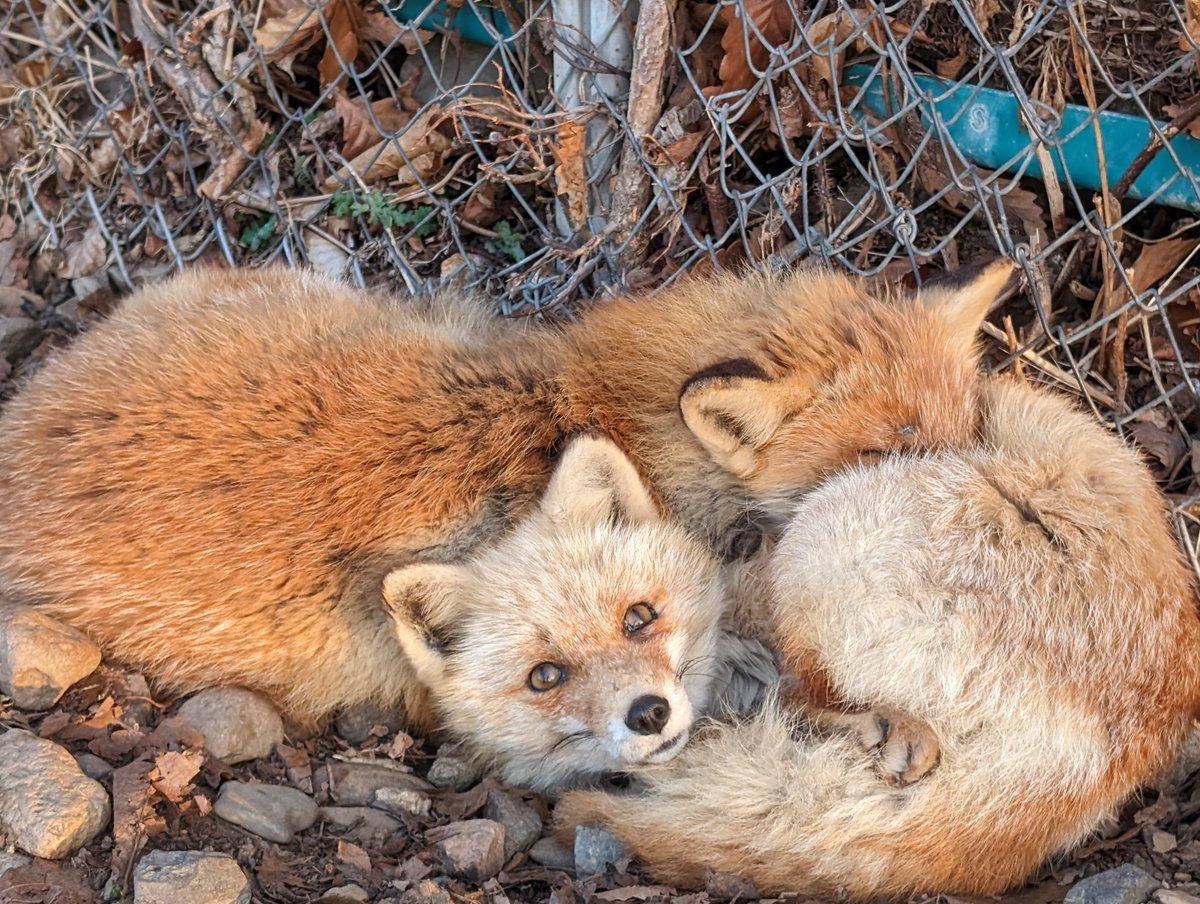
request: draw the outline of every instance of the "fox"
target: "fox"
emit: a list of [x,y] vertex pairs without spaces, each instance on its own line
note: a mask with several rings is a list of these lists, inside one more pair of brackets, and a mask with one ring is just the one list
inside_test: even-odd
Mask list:
[[[971,447],[914,455],[890,455],[873,466],[844,469],[804,497],[769,558],[767,582],[783,681],[773,700],[753,715],[701,728],[672,763],[639,768],[631,791],[569,790],[556,807],[561,833],[579,824],[603,825],[618,836],[655,879],[683,887],[702,885],[705,867],[744,875],[764,894],[790,892],[863,901],[931,894],[995,894],[1026,880],[1046,859],[1079,843],[1131,795],[1169,767],[1192,723],[1200,696],[1200,630],[1194,581],[1172,536],[1163,499],[1138,454],[1065,398],[1006,377],[983,380],[981,435]],[[907,781],[884,782],[860,742],[805,718],[818,686],[850,710],[891,711],[921,725],[934,754]]]
[[[1014,268],[1004,259],[918,292],[884,291],[826,269],[692,278],[650,297],[627,295],[597,305],[571,324],[497,325],[478,299],[456,290],[412,301],[378,297],[308,271],[196,269],[138,291],[107,319],[43,365],[0,415],[0,595],[84,629],[112,660],[140,668],[165,692],[184,693],[216,685],[238,685],[265,693],[295,721],[317,724],[337,709],[368,700],[402,710],[412,731],[430,731],[448,716],[405,649],[384,588],[398,600],[402,569],[463,564],[498,544],[536,509],[566,442],[582,434],[606,437],[626,455],[657,505],[723,562],[746,561],[806,487],[845,464],[895,449],[931,450],[968,441],[978,424],[976,330]],[[679,739],[678,692],[657,695],[651,719],[630,707],[621,722],[639,724],[657,748]],[[544,625],[587,623],[577,594],[561,593],[556,611],[522,597]],[[442,675],[460,690],[470,670],[437,669],[425,658],[427,679]],[[406,612],[448,612],[450,605],[408,605]],[[612,687],[614,676],[600,671],[587,680]],[[520,605],[498,610],[520,623]]]

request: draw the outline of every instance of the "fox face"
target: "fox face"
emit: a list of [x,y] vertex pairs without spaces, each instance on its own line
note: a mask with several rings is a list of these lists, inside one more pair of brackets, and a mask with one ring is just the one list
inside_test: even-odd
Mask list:
[[545,790],[592,776],[668,760],[684,747],[695,720],[707,709],[713,696],[724,594],[717,561],[681,527],[663,518],[632,463],[610,440],[582,436],[568,445],[535,514],[485,554],[465,565],[421,564],[399,569],[385,579],[384,596],[392,612],[399,641],[421,680],[431,689],[448,727],[484,762],[497,768],[506,781]]
[[797,281],[797,292],[826,293],[795,308],[803,313],[803,322],[780,322],[752,356],[719,362],[692,376],[681,390],[680,409],[685,423],[715,461],[743,481],[770,514],[785,519],[801,492],[852,463],[869,462],[896,451],[923,452],[963,446],[976,436],[980,415],[975,337],[984,316],[1013,274],[1012,262],[1002,259],[976,272],[957,274],[955,282],[927,288],[915,296],[883,300],[863,292],[860,285],[831,274],[818,281]]

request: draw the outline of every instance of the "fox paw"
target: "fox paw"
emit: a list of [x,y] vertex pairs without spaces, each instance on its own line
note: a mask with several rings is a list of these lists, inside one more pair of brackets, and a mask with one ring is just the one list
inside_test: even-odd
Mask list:
[[876,768],[885,782],[894,787],[904,787],[921,779],[937,765],[940,754],[940,746],[930,727],[922,721],[894,710],[882,708],[843,716],[845,726],[856,734],[862,746],[875,761]]

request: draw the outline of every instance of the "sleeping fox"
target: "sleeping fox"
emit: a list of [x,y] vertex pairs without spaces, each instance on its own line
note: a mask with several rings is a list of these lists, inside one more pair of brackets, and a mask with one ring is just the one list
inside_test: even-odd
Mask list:
[[[706,548],[723,559],[744,558],[807,486],[847,463],[895,449],[932,450],[970,440],[978,424],[974,332],[1013,268],[1003,261],[921,295],[875,295],[863,284],[824,270],[690,280],[652,298],[623,297],[598,306],[572,325],[501,328],[468,298],[451,295],[406,304],[375,298],[310,273],[281,269],[244,271],[197,270],[136,293],[111,317],[43,367],[0,416],[0,594],[81,627],[113,658],[142,668],[167,691],[233,683],[266,692],[294,718],[310,721],[361,699],[402,706],[415,730],[442,719],[414,669],[413,646],[385,609],[384,590],[398,600],[406,569],[462,565],[496,547],[536,510],[567,439],[583,432],[610,438],[647,483],[649,496]],[[674,753],[687,712],[679,696],[662,692],[640,724],[651,748]],[[529,605],[529,618],[546,631],[580,623],[579,594],[562,592],[556,604]],[[684,627],[668,660],[677,668],[695,641]],[[408,612],[443,612],[446,606],[405,604]],[[521,604],[499,609],[507,619],[520,619]],[[580,627],[575,646],[597,639]],[[558,716],[586,721],[567,707]]]
[[[749,876],[763,893],[841,894],[856,900],[926,893],[993,894],[1025,879],[1050,855],[1079,841],[1131,794],[1171,763],[1200,703],[1200,632],[1193,581],[1172,538],[1160,495],[1136,454],[1064,400],[1006,379],[983,383],[981,437],[973,447],[923,456],[890,456],[874,467],[849,469],[806,496],[770,559],[775,629],[784,675],[802,677],[792,691],[748,720],[707,729],[669,765],[640,770],[641,789],[631,797],[583,791],[566,795],[558,811],[564,826],[597,822],[615,831],[656,878],[684,886],[702,885],[705,866]],[[815,731],[799,717],[813,706],[812,687],[819,686],[847,707],[894,713],[925,726],[917,773],[893,763],[893,783],[880,782],[876,762],[844,737]]]

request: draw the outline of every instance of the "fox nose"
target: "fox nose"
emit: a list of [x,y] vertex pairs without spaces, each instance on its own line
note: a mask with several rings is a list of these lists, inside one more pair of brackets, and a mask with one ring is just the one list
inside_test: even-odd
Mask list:
[[644,695],[633,702],[625,720],[626,725],[633,731],[639,734],[650,735],[659,733],[668,722],[670,715],[670,706],[667,700],[657,695]]

